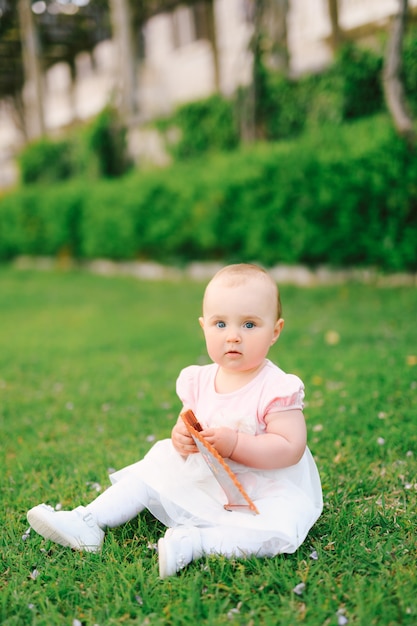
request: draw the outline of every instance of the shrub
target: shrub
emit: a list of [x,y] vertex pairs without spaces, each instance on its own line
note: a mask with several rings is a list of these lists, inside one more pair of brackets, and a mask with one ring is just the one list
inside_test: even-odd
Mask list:
[[127,156],[126,133],[126,129],[120,120],[118,115],[114,109],[107,107],[96,117],[87,129],[85,133],[85,139],[88,151],[95,157],[98,167],[98,175],[106,178],[119,176],[125,173],[130,167],[130,163]]
[[26,185],[37,183],[52,183],[76,177],[93,178],[108,178],[120,176],[126,172],[131,165],[127,157],[126,136],[126,131],[118,119],[116,112],[112,109],[106,108],[91,122],[85,126],[73,130],[70,138],[58,141],[45,138],[29,144],[21,151],[18,159],[21,173],[21,181]]
[[350,43],[343,46],[340,51],[335,62],[330,71],[332,76],[341,78],[343,102],[343,119],[348,120],[372,114],[382,110],[383,106],[383,95],[381,79],[383,60],[381,56],[369,49]]
[[43,139],[28,144],[20,154],[18,160],[20,168],[21,179],[24,184],[29,184],[38,182],[51,183],[70,178],[74,173],[74,169],[71,157],[71,144],[69,140],[55,141],[43,138]]
[[329,68],[329,69],[318,74],[312,74],[301,78],[298,83],[299,98],[304,105],[305,117],[305,128],[317,127],[322,129],[324,125],[339,125],[343,122],[344,116],[343,76]]
[[189,159],[211,151],[230,150],[236,147],[238,143],[238,134],[234,116],[233,103],[216,94],[205,99],[180,106],[173,115],[165,120],[160,120],[155,124],[164,133],[170,153],[177,159]]
[[263,90],[258,95],[258,106],[257,115],[259,120],[260,126],[264,128],[263,134],[266,139],[271,140],[285,139],[298,135],[304,128],[308,110],[308,102],[302,90],[300,81],[292,80],[276,73],[269,72],[265,77]]

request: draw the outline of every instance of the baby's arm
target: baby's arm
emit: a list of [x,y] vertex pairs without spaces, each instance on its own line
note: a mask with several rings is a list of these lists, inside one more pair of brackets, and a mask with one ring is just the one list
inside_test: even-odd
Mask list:
[[172,430],[171,435],[171,439],[174,447],[181,455],[185,457],[190,454],[198,452],[198,450],[195,444],[193,439],[189,433],[185,424],[180,414],[178,418],[176,423]]
[[236,432],[228,428],[215,428],[204,430],[202,434],[216,449],[224,457],[248,466],[260,469],[274,469],[286,467],[296,464],[301,458],[305,450],[306,444],[306,427],[303,412],[297,409],[272,413],[266,416],[266,433],[258,435],[253,435]]

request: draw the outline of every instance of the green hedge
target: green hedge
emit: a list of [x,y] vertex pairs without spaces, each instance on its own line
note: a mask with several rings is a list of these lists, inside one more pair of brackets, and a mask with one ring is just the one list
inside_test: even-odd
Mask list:
[[34,185],[4,196],[0,201],[0,259],[9,259],[21,254],[55,255],[65,251],[77,258],[146,259],[179,263],[197,259],[254,260],[269,266],[281,263],[327,264],[337,266],[375,266],[388,271],[417,270],[417,158],[392,131],[388,118],[379,116],[338,128],[332,127],[304,135],[302,140],[264,144],[226,154],[219,154],[159,171],[129,174],[123,178],[92,182],[72,181],[53,186]]

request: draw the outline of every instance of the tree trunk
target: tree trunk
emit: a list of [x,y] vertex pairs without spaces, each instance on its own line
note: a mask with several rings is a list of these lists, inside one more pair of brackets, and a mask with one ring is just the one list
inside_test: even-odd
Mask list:
[[216,30],[215,13],[214,4],[214,0],[210,0],[208,4],[207,18],[208,24],[207,22],[208,35],[212,50],[213,57],[215,89],[218,93],[220,90],[220,75],[219,60],[217,43]]
[[137,100],[136,89],[137,85],[136,76],[136,53],[133,36],[132,19],[129,0],[110,0],[111,18],[114,38],[116,43],[118,59],[117,65],[120,88],[120,106],[118,107],[123,119],[124,123],[127,127],[137,111]]
[[264,121],[262,117],[262,98],[264,97],[267,80],[267,75],[265,68],[273,72],[279,72],[287,76],[289,69],[289,58],[287,40],[287,19],[289,4],[289,0],[252,0],[251,6],[252,10],[252,16],[253,32],[249,47],[252,65],[252,80],[247,89],[243,91],[242,101],[240,107],[240,129],[242,141],[248,143],[265,136]]
[[30,140],[41,136],[45,134],[45,123],[42,78],[39,57],[39,47],[37,33],[31,8],[31,0],[19,0],[18,8],[20,25],[22,50],[23,63],[25,79],[24,91],[25,111],[25,133]]
[[268,0],[263,2],[263,9],[261,17],[261,29],[265,47],[265,64],[273,70],[288,74],[289,66],[289,58],[287,36],[287,18],[289,7],[289,0]]
[[330,43],[333,53],[337,51],[341,45],[343,41],[343,34],[339,22],[339,0],[327,0],[328,6],[329,15],[331,24],[331,34]]
[[240,97],[239,110],[240,137],[243,143],[251,143],[255,141],[256,137],[256,100],[257,82],[256,78],[257,66],[257,61],[260,47],[259,42],[261,27],[261,17],[263,9],[264,0],[252,0],[248,5],[249,9],[248,16],[250,15],[252,22],[253,30],[246,53],[250,58],[251,68],[251,77],[250,82],[247,86],[242,88]]
[[394,125],[399,135],[403,137],[411,143],[415,143],[415,132],[413,126],[413,122],[407,108],[405,100],[404,87],[401,79],[402,59],[402,47],[408,7],[408,0],[398,0],[399,4],[399,9],[397,14],[393,19],[392,25],[384,62],[383,82],[385,98],[388,109],[392,117]]

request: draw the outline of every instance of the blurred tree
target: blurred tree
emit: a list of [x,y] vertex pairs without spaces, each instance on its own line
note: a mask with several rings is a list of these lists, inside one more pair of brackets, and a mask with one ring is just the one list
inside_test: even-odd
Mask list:
[[398,0],[398,12],[393,18],[390,36],[388,42],[385,57],[383,79],[385,99],[388,109],[390,112],[397,132],[409,142],[414,144],[416,139],[414,125],[405,100],[404,86],[402,78],[402,49],[408,9],[408,0]]
[[17,16],[17,4],[12,5],[9,0],[0,0],[0,96],[3,100],[10,101],[10,109],[14,114],[17,126],[23,131],[24,129],[24,111],[22,95],[23,77],[22,49],[20,39],[20,31]]
[[113,37],[116,43],[118,56],[118,75],[120,84],[119,89],[120,98],[119,109],[121,115],[123,119],[128,120],[132,118],[136,111],[137,102],[136,97],[136,55],[133,24],[131,10],[129,0],[110,0],[110,3]]
[[262,42],[262,55],[266,66],[272,70],[287,74],[289,67],[289,57],[287,35],[287,19],[289,8],[289,0],[264,0],[259,6],[261,10],[259,17],[260,18],[259,29],[260,29],[259,38]]
[[327,3],[331,26],[331,33],[330,44],[334,53],[339,49],[342,44],[344,40],[343,32],[340,26],[339,17],[339,0],[327,0]]
[[35,26],[34,17],[31,4],[31,0],[19,0],[18,7],[23,66],[26,86],[24,102],[26,112],[24,129],[26,135],[29,139],[38,137],[44,135],[45,131],[44,106],[43,99],[42,77],[40,65],[39,43],[37,30]]
[[253,25],[253,33],[249,45],[252,62],[252,72],[251,81],[248,87],[240,90],[240,96],[238,102],[241,139],[245,142],[251,142],[258,138],[263,137],[263,132],[262,100],[267,89],[267,74],[269,70],[284,75],[288,75],[289,61],[287,34],[287,19],[289,7],[289,0],[252,0],[248,4],[247,20]]

